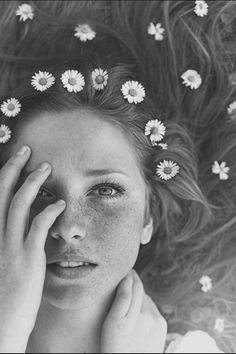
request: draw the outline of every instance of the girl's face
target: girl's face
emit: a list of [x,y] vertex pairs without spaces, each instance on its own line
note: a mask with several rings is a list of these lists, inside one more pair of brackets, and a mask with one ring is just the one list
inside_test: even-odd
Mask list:
[[152,220],[144,216],[147,205],[146,188],[134,150],[127,138],[118,128],[102,119],[96,114],[83,110],[74,112],[62,113],[43,113],[30,120],[21,120],[14,129],[17,140],[9,143],[6,158],[18,150],[21,145],[28,144],[32,149],[32,155],[22,174],[20,186],[25,179],[28,172],[34,170],[42,161],[48,161],[52,167],[52,172],[50,176],[42,187],[31,209],[29,222],[48,205],[59,199],[64,199],[67,204],[65,211],[59,216],[49,232],[46,244],[47,263],[66,260],[74,260],[83,257],[98,265],[90,273],[82,277],[76,276],[66,279],[53,273],[48,265],[45,284],[44,296],[47,301],[61,308],[74,309],[83,307],[114,291],[120,281],[133,267],[136,261],[141,243],[149,242],[153,231]]

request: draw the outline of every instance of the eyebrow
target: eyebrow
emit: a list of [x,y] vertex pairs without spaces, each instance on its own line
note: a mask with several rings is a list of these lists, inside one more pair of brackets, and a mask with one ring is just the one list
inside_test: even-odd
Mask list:
[[[92,170],[94,169],[85,170],[87,171],[83,174],[87,177],[92,176],[101,176],[111,174],[120,174],[124,175],[128,177],[130,177],[127,173],[122,170],[118,169],[115,169],[109,168],[108,169]],[[27,176],[31,174],[34,171],[24,171],[21,173],[21,177],[23,178],[27,178]],[[47,179],[48,180],[52,181],[53,179],[52,175],[50,174]]]

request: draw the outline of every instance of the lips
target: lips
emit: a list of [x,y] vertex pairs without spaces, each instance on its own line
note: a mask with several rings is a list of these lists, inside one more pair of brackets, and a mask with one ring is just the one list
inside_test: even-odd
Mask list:
[[55,264],[62,267],[71,267],[86,266],[90,265],[94,266],[98,265],[97,263],[90,259],[79,256],[72,256],[66,255],[68,256],[61,256],[55,257],[47,262],[47,265],[50,265]]

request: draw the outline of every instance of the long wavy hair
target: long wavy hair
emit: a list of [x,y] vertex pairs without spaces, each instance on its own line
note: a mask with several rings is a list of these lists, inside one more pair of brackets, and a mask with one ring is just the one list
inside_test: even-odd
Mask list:
[[[12,120],[0,115],[0,122],[12,128],[14,138],[14,124],[21,119],[32,119],[34,113],[52,111],[57,112],[80,109],[89,109],[111,122],[124,132],[135,148],[148,192],[148,204],[147,213],[154,219],[154,230],[151,242],[141,248],[135,267],[143,278],[146,288],[167,320],[170,332],[184,333],[192,329],[205,330],[215,338],[220,348],[226,352],[236,352],[236,299],[236,243],[235,239],[236,221],[236,121],[228,116],[227,106],[236,99],[236,84],[229,79],[235,73],[236,43],[235,11],[236,5],[234,1],[208,1],[209,13],[203,19],[194,13],[194,1],[29,1],[35,12],[35,19],[22,22],[14,15],[21,1],[0,1],[0,100],[12,97],[18,98],[22,104],[21,117]],[[144,131],[146,123],[152,119],[159,119],[166,125],[168,149],[164,150],[152,146]],[[86,87],[78,94],[72,94],[63,89],[59,77],[66,69],[78,69],[86,78]],[[145,101],[135,106],[125,101],[120,90],[123,83],[133,79],[145,85],[146,95]],[[46,92],[39,93],[30,86],[31,76],[38,70],[52,72],[56,79],[56,84]],[[156,165],[165,159],[177,162],[180,167],[180,173],[170,181],[164,181],[158,178],[155,172]],[[79,23],[88,23],[96,30],[97,36],[93,41],[83,43],[73,36],[74,27]],[[180,75],[188,69],[196,69],[204,81],[198,90],[191,90],[182,84]],[[102,67],[109,72],[108,86],[99,92],[92,87],[91,72],[95,67]],[[230,171],[228,180],[220,180],[211,170],[214,161],[227,161]],[[162,24],[165,29],[164,41],[157,41],[146,32],[150,22]],[[213,283],[213,290],[203,294],[199,280],[203,275],[211,276]],[[217,318],[224,318],[225,328],[221,334],[213,328]]]

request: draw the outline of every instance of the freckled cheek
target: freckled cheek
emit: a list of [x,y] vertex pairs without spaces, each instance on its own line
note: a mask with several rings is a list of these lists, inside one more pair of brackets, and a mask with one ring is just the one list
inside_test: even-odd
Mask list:
[[143,223],[144,213],[143,209],[135,203],[131,203],[114,207],[106,208],[104,210],[94,217],[93,221],[90,225],[88,233],[90,236],[94,235],[93,241],[96,245],[96,252],[105,264],[113,265],[113,269],[118,266],[120,269],[132,268],[137,258],[138,252],[140,245],[141,235]]

